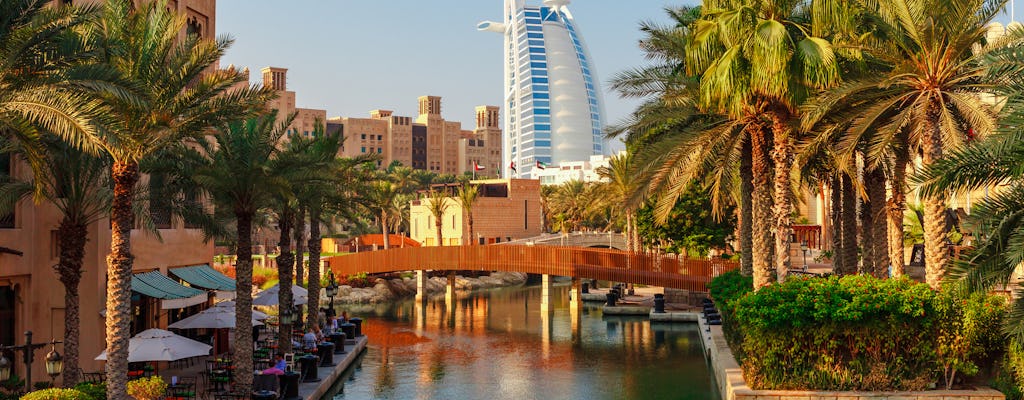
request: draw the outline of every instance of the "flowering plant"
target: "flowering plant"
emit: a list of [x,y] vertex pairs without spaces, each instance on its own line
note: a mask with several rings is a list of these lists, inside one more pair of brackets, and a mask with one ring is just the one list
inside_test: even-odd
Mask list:
[[167,386],[161,377],[157,376],[137,379],[127,383],[127,393],[138,400],[152,400],[164,396]]

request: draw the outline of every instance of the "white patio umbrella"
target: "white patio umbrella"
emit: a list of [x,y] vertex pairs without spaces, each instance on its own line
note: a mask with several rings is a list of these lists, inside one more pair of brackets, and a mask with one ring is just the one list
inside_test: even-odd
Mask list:
[[[279,285],[274,285],[256,296],[253,301],[253,305],[262,306],[271,306],[278,305],[278,299]],[[307,303],[307,298],[308,294],[307,290],[294,284],[292,287],[294,305],[303,305]]]
[[[148,329],[131,338],[129,342],[128,362],[167,361],[173,361],[193,357],[208,355],[212,346],[180,336],[168,331],[159,329]],[[105,349],[95,360],[106,360],[107,354]]]
[[[178,329],[194,329],[207,328],[211,329],[228,328],[236,328],[236,317],[234,307],[221,307],[215,306],[171,324],[167,327]],[[257,320],[254,312],[252,323],[253,326],[264,324]]]
[[[257,310],[252,310],[253,319],[258,320],[264,320],[270,317],[269,315]],[[224,301],[215,304],[214,307],[224,307],[229,309],[234,310],[235,306],[235,301]]]

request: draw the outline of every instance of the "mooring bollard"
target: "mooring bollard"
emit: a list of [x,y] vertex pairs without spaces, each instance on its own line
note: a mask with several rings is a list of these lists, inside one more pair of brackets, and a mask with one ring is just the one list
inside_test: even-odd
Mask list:
[[665,313],[665,301],[664,294],[659,293],[654,295],[654,313]]
[[606,294],[606,306],[611,307],[617,306],[616,305],[617,295],[616,295],[614,291],[613,291]]
[[351,323],[355,324],[355,329],[354,333],[355,337],[360,337],[362,336],[361,329],[362,319],[357,317],[355,317],[350,319]]
[[589,283],[587,282],[582,282],[581,285],[581,293],[584,294],[588,294],[589,292]]

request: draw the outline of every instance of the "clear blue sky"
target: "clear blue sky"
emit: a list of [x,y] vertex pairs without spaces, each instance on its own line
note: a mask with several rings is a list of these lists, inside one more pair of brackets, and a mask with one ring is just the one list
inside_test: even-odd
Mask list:
[[[477,105],[502,105],[502,38],[499,34],[475,31],[478,21],[502,19],[502,0],[292,0],[220,0],[217,11],[217,34],[229,34],[237,41],[220,63],[251,68],[253,82],[259,81],[259,69],[268,65],[288,68],[288,88],[296,92],[298,107],[326,109],[328,116],[367,116],[370,109],[393,109],[398,115],[415,116],[418,95],[442,95],[442,113],[447,119],[462,121],[464,129],[471,128],[474,121],[473,107]],[[613,123],[631,112],[637,102],[622,99],[607,90],[608,79],[619,71],[641,65],[646,62],[636,44],[641,36],[637,23],[646,20],[668,23],[663,7],[696,3],[692,0],[575,0],[569,5],[593,58],[605,95],[607,122]],[[528,4],[540,4],[542,0],[527,0]]]

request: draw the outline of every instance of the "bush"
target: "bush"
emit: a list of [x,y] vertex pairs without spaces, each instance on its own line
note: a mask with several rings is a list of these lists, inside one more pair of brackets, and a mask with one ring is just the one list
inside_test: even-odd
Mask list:
[[942,371],[942,376],[948,390],[961,375],[972,376],[978,373],[982,367],[993,364],[1003,355],[1005,348],[1005,340],[998,328],[1002,326],[1007,307],[1004,297],[977,293],[961,296],[951,290],[945,290],[936,297],[935,307],[941,322],[938,326],[937,343],[937,354]]
[[94,400],[106,400],[106,387],[104,383],[81,382],[74,386],[74,389],[78,390],[88,395]]
[[94,400],[89,395],[78,390],[74,389],[68,389],[53,388],[30,392],[20,398],[23,400]]
[[365,272],[353,275],[349,275],[340,279],[339,278],[338,286],[347,285],[354,288],[365,288],[374,286],[374,280],[369,277]]
[[162,397],[166,391],[167,385],[160,376],[152,376],[154,377],[136,379],[128,382],[127,387],[127,393],[138,400],[152,400]]
[[934,341],[937,318],[933,305],[935,295],[927,285],[915,283],[907,279],[879,280],[866,275],[822,278],[790,278],[785,283],[772,285],[736,300],[734,319],[742,331],[742,363],[745,379],[752,388],[765,389],[862,390],[918,390],[926,388],[933,381],[936,358]]
[[742,362],[745,355],[742,347],[743,333],[733,318],[734,312],[733,306],[738,299],[749,293],[753,292],[753,277],[742,275],[739,270],[732,270],[712,279],[707,286],[711,297],[716,303],[716,307],[722,316],[723,326],[723,334],[738,362]]

